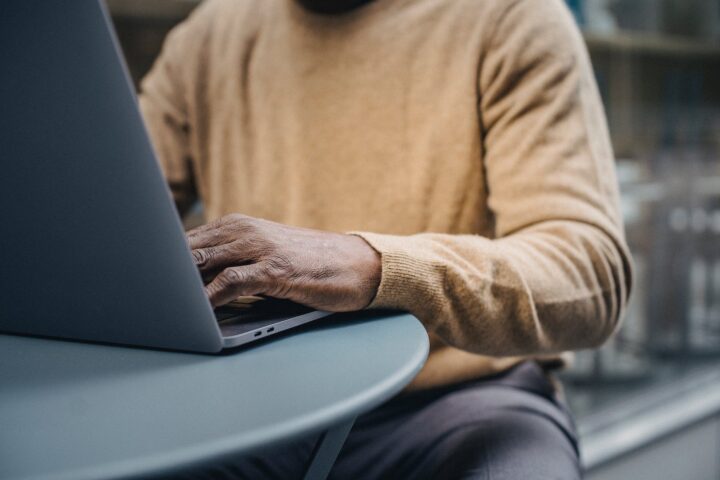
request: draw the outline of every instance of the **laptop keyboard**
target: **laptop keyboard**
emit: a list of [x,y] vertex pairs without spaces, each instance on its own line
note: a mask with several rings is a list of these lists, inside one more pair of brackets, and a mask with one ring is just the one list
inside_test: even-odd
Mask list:
[[217,321],[220,322],[236,319],[242,319],[243,315],[248,313],[246,309],[226,308],[216,309],[214,313]]
[[254,329],[313,311],[313,309],[285,300],[267,299],[248,306],[225,306],[215,309],[215,315],[222,332],[224,336],[236,335]]

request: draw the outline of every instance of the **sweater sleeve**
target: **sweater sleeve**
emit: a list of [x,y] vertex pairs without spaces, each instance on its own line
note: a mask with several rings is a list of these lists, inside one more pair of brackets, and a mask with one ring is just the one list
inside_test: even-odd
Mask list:
[[571,16],[560,0],[515,0],[504,2],[492,20],[478,72],[478,101],[489,207],[495,223],[495,238],[435,233],[401,236],[356,232],[382,255],[381,285],[370,308],[396,308],[410,311],[448,344],[475,353],[498,356],[546,354],[600,345],[617,327],[629,294],[631,268],[619,211],[619,199],[613,156],[603,112],[585,47]]
[[179,211],[183,212],[197,200],[196,180],[193,173],[193,158],[191,140],[193,128],[190,112],[192,92],[188,86],[195,84],[200,66],[199,58],[202,54],[202,47],[209,21],[208,6],[214,2],[206,2],[191,13],[190,17],[171,30],[165,40],[161,51],[152,68],[142,81],[139,98],[140,109],[164,174],[167,180]]

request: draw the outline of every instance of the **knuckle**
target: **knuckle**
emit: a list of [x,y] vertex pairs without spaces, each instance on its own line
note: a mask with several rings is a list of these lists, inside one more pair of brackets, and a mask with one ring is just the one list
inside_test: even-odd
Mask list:
[[260,269],[259,268],[260,283],[264,285],[265,292],[271,296],[279,298],[284,298],[289,290],[290,290],[289,285],[291,283],[285,275],[277,262],[265,261]]
[[232,213],[223,217],[226,223],[241,224],[245,222],[247,218],[245,215],[238,213]]
[[206,249],[198,249],[192,251],[192,255],[195,262],[197,266],[203,266],[207,264],[210,259],[211,255],[210,251]]
[[222,227],[226,222],[226,217],[224,216],[219,218],[218,218],[208,223],[207,226],[211,229],[216,229]]
[[233,213],[222,217],[223,225],[222,223],[222,228],[225,232],[225,234],[229,233],[237,238],[241,238],[246,241],[251,238],[257,236],[257,231],[254,219],[243,214]]
[[254,253],[256,257],[267,260],[268,267],[272,266],[276,263],[273,259],[275,255],[276,250],[275,246],[271,242],[266,239],[256,239],[250,243],[250,250]]
[[258,270],[258,280],[267,285],[276,285],[280,283],[278,272],[267,262],[263,262]]
[[287,257],[280,255],[275,255],[267,259],[265,266],[265,271],[270,281],[279,282],[286,280],[293,276],[293,271],[292,264]]
[[225,285],[229,286],[233,286],[241,284],[244,280],[244,276],[238,269],[232,268],[228,268],[223,271],[221,275],[221,282]]

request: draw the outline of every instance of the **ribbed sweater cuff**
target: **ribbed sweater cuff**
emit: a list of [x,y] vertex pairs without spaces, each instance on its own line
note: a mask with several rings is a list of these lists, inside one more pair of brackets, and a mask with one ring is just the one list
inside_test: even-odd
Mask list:
[[381,255],[382,272],[380,284],[376,296],[367,308],[387,308],[407,310],[412,312],[425,310],[429,305],[438,299],[443,298],[443,280],[442,269],[431,262],[424,260],[412,237],[381,234],[365,232],[348,232],[364,239]]

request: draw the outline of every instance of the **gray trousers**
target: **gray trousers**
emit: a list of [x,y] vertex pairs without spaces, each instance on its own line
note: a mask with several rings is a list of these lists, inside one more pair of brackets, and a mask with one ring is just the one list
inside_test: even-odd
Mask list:
[[[330,480],[416,479],[569,480],[581,478],[576,434],[571,417],[563,404],[557,399],[552,385],[540,367],[534,362],[527,361],[498,376],[443,388],[399,396],[357,419],[330,475]],[[188,472],[187,478],[238,479],[302,479],[318,437],[314,437],[237,459],[224,465],[214,465],[200,471]]]

